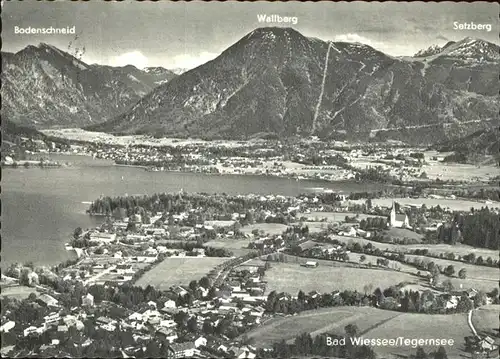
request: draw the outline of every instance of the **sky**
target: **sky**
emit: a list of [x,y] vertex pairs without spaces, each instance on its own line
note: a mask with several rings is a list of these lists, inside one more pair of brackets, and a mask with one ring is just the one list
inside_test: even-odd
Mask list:
[[[296,2],[280,3],[264,2],[188,2],[148,1],[76,2],[61,0],[39,1],[8,1],[2,4],[2,51],[16,52],[29,45],[37,45],[42,41],[79,56],[84,62],[118,66],[131,64],[141,68],[148,66],[161,66],[172,69],[179,68],[190,69],[217,57],[221,52],[257,27],[270,26],[291,26],[304,35],[326,40],[356,42],[364,43],[392,56],[407,56],[435,44],[442,45],[451,40],[456,41],[468,36],[483,39],[498,44],[499,23],[498,14],[500,9],[498,4],[485,2],[465,3],[442,2],[438,3],[356,2],[347,3],[321,2],[312,3]],[[75,27],[76,35],[50,34],[15,34],[15,26],[19,28]],[[258,21],[258,14],[297,17],[297,24],[265,24]],[[491,24],[491,31],[454,29],[454,22],[461,23]]]

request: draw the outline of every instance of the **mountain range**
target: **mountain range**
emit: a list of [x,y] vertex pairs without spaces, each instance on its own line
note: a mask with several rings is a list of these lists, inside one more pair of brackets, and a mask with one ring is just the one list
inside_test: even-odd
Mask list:
[[37,46],[31,45],[16,53],[2,52],[2,118],[19,124],[38,128],[59,127],[80,127],[105,121],[122,113],[156,87],[167,82],[176,76],[170,71],[159,67],[140,70],[133,66],[115,67],[94,64],[88,65],[70,54],[51,45],[43,43]]
[[412,143],[432,143],[465,136],[498,124],[499,102],[498,67],[500,63],[499,46],[482,40],[469,38],[424,50],[412,57],[393,57],[364,44],[340,42],[329,42],[304,36],[292,28],[267,27],[258,28],[246,35],[211,61],[177,76],[168,70],[157,68],[139,70],[131,66],[116,68],[98,65],[87,65],[67,54],[50,46],[29,47],[16,54],[8,54],[3,67],[7,69],[2,94],[8,96],[1,112],[17,123],[34,124],[38,127],[61,126],[84,126],[88,129],[119,134],[150,134],[158,136],[242,139],[270,134],[284,137],[294,135],[341,139],[374,140],[396,139]]
[[498,118],[499,104],[498,66],[500,62],[499,47],[495,44],[476,39],[466,38],[417,57],[396,58],[359,43],[327,42],[314,38],[309,38],[290,28],[257,28],[228,48],[215,59],[185,73],[151,91],[128,111],[113,119],[89,129],[125,134],[145,133],[169,136],[182,136],[222,138],[245,138],[264,133],[272,133],[279,136],[298,135],[316,135],[328,138],[384,139],[391,138],[415,142],[429,142],[462,136],[492,125]]

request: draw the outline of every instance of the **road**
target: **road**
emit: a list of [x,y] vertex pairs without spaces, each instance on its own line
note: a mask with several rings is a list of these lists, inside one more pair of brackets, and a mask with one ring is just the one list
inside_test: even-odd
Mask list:
[[474,335],[479,339],[480,339],[480,337],[477,332],[473,325],[472,321],[472,317],[474,309],[473,309],[468,312],[468,324]]

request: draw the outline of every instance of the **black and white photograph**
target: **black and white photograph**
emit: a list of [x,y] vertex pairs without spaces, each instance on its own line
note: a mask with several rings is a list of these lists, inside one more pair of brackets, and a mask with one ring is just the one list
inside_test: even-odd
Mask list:
[[412,2],[132,1],[17,1],[1,0],[1,202],[0,357],[16,358],[371,359],[499,359],[500,139],[500,5],[495,2]]

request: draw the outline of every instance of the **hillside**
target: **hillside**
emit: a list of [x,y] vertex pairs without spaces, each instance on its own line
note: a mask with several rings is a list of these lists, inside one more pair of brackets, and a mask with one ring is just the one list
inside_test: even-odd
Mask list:
[[340,42],[330,43],[304,36],[291,28],[258,28],[245,36],[212,61],[184,73],[166,84],[159,86],[125,113],[101,125],[89,128],[94,130],[126,134],[136,133],[161,134],[169,136],[244,138],[260,133],[273,133],[280,136],[299,135],[318,135],[324,138],[345,137],[360,140],[383,140],[389,138],[421,143],[431,143],[444,138],[456,138],[490,126],[498,111],[498,82],[491,72],[499,63],[498,46],[484,41],[467,39],[451,44],[444,50],[432,56],[409,58],[393,58],[366,45]]
[[173,73],[164,69],[152,73],[140,70],[133,66],[115,67],[87,64],[53,46],[42,43],[38,46],[29,46],[16,53],[2,53],[2,118],[20,124],[37,128],[60,127],[78,127],[102,122],[117,115],[126,110],[143,96],[159,85],[175,77]]
[[447,141],[436,146],[440,152],[456,152],[449,159],[456,159],[460,162],[472,162],[474,163],[482,160],[486,156],[494,156],[498,159],[500,159],[500,137],[498,132],[494,128],[489,130],[480,130],[460,139]]

